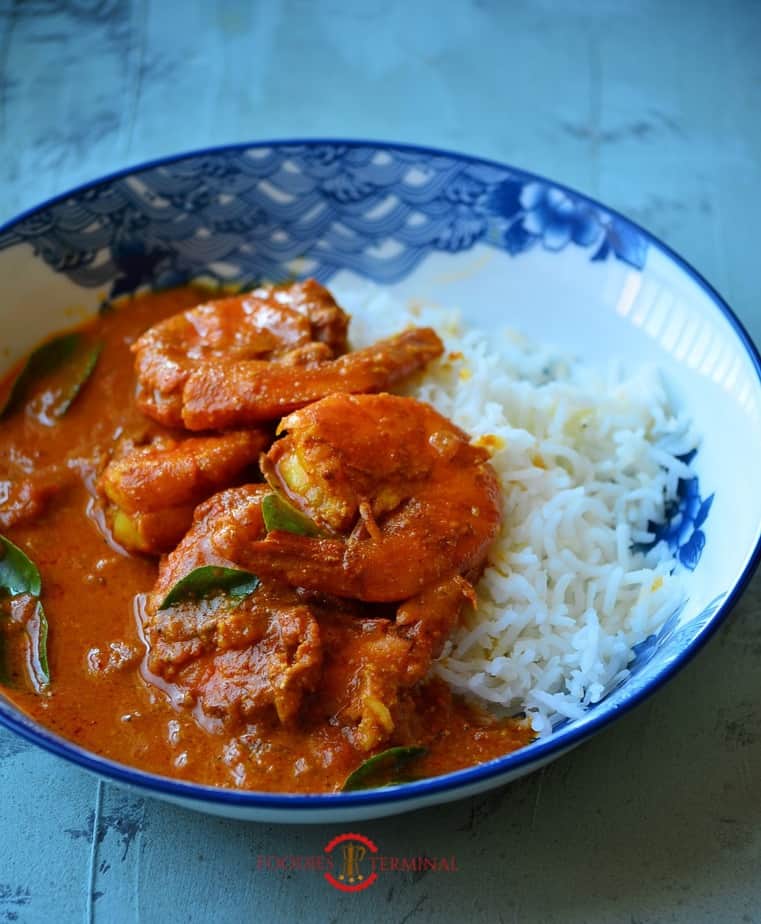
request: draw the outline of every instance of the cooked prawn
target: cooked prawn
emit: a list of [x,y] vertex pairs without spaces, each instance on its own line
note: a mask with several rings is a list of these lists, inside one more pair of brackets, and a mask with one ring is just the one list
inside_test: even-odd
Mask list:
[[225,433],[219,436],[190,438],[182,441],[163,437],[146,446],[138,446],[110,462],[99,479],[98,487],[109,503],[107,514],[115,540],[129,549],[150,553],[165,552],[177,543],[190,526],[195,506],[219,489],[227,486],[250,466],[256,464],[260,453],[271,441],[271,435],[264,429]]
[[288,286],[258,288],[247,294],[208,302],[173,316],[146,331],[131,348],[136,357],[136,371],[138,380],[137,403],[143,412],[164,425],[182,427],[182,388],[193,370],[209,362],[250,359],[271,360],[292,354],[291,362],[300,363],[329,359],[344,353],[349,318],[323,286],[311,279]]
[[430,327],[408,330],[361,350],[346,354],[332,361],[307,363],[297,369],[289,368],[281,362],[243,361],[220,361],[199,366],[187,379],[182,395],[182,421],[189,430],[221,429],[250,425],[261,421],[272,420],[332,394],[346,394],[381,391],[421,369],[443,353],[443,343]]
[[327,700],[339,703],[337,713],[342,723],[353,722],[352,739],[358,750],[370,750],[389,738],[396,727],[396,710],[401,693],[423,680],[430,670],[431,662],[440,655],[445,642],[455,628],[465,601],[474,601],[474,590],[465,579],[456,575],[426,588],[421,593],[398,606],[394,620],[353,618],[350,631],[341,624],[341,636],[330,637],[328,627],[323,628],[325,649],[336,653],[332,658],[327,654],[321,690]]
[[159,602],[179,579],[203,564],[240,566],[246,549],[265,534],[260,502],[271,489],[264,485],[248,485],[219,492],[197,508],[192,527],[176,549],[161,561],[158,579],[144,612],[144,628],[149,647],[148,667],[191,703],[198,703],[205,714],[226,723],[272,718],[287,724],[314,712],[343,728],[356,748],[369,751],[393,735],[401,695],[423,679],[456,623],[465,600],[472,599],[472,587],[458,575],[425,588],[421,594],[371,618],[365,606],[319,594],[311,594],[267,577],[250,597],[213,612],[201,601],[159,611]]
[[447,577],[477,573],[501,524],[500,488],[486,450],[472,445],[467,435],[429,405],[411,398],[383,395],[333,395],[285,417],[278,429],[288,434],[274,444],[261,463],[267,480],[333,535],[319,539],[278,531],[246,546],[242,556],[247,567],[261,575],[281,576],[291,585],[370,602],[406,600]]

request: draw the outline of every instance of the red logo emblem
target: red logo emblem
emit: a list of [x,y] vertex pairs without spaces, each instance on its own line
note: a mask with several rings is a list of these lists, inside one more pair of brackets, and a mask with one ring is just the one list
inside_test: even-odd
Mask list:
[[336,837],[325,846],[324,852],[329,855],[340,846],[341,863],[337,878],[330,872],[324,874],[327,881],[335,888],[345,892],[358,892],[371,886],[377,880],[377,874],[374,870],[367,876],[363,870],[362,863],[369,851],[373,854],[377,854],[379,848],[368,838],[358,833],[346,833]]

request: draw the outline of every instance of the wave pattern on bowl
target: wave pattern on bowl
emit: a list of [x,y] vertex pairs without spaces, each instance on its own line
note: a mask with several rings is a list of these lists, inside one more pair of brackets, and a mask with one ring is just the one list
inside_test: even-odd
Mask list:
[[25,241],[51,266],[84,287],[111,285],[111,298],[149,284],[163,287],[183,283],[196,274],[200,265],[217,282],[312,275],[325,282],[339,269],[350,269],[377,282],[392,283],[408,275],[429,251],[461,252],[482,241],[517,255],[537,245],[554,252],[569,246],[584,248],[593,262],[615,257],[638,269],[644,265],[648,242],[633,226],[562,189],[477,161],[392,148],[323,144],[235,149],[161,164],[63,198],[46,210],[45,219],[33,214],[0,236],[0,250]]

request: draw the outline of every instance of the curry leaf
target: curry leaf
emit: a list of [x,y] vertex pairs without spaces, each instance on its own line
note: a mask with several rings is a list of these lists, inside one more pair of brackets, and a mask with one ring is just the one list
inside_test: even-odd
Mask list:
[[102,343],[90,344],[79,332],[62,335],[44,344],[31,353],[13,381],[0,410],[0,418],[12,413],[25,399],[30,389],[41,379],[61,370],[61,375],[54,380],[53,386],[35,399],[46,421],[52,423],[67,412],[94,370],[102,349]]
[[22,594],[30,594],[38,598],[41,591],[41,577],[38,569],[22,550],[0,534],[0,591],[4,590],[11,596]]
[[286,501],[279,495],[274,492],[265,496],[262,502],[262,513],[265,526],[268,532],[278,530],[310,537],[317,537],[323,534],[314,522]]
[[67,412],[96,367],[103,345],[102,343],[96,343],[88,348],[77,352],[75,359],[72,363],[71,373],[66,382],[57,392],[47,409],[48,415],[54,418],[60,418]]
[[4,537],[0,535],[0,597],[21,598],[21,610],[29,612],[23,622],[23,630],[28,648],[25,652],[17,645],[9,644],[3,629],[7,628],[6,620],[0,620],[0,681],[9,685],[20,670],[14,668],[10,661],[25,663],[35,689],[39,691],[51,681],[47,653],[48,624],[42,604],[39,599],[41,591],[41,577],[38,569],[22,550]]
[[42,686],[49,684],[50,680],[50,675],[47,651],[47,645],[49,626],[42,604],[38,602],[37,611],[37,624],[36,639],[33,639],[34,667],[37,674],[38,683]]
[[177,582],[164,598],[157,609],[162,610],[183,602],[202,599],[222,594],[235,598],[246,597],[256,590],[260,582],[256,576],[247,571],[219,566],[207,565],[195,569]]
[[58,368],[74,354],[81,341],[81,335],[77,333],[70,333],[61,335],[43,344],[34,350],[27,358],[12,383],[4,401],[0,406],[0,419],[8,415],[23,401],[30,387],[36,380]]
[[399,774],[403,772],[409,764],[427,754],[427,748],[415,746],[409,747],[392,747],[366,760],[352,773],[348,776],[343,785],[341,791],[345,792],[384,787],[407,781],[399,778]]

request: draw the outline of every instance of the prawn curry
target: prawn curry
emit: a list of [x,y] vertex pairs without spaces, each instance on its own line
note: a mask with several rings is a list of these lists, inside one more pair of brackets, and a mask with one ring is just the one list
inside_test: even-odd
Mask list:
[[281,792],[327,792],[436,775],[496,757],[525,744],[532,737],[526,722],[498,721],[455,698],[430,669],[467,606],[501,521],[499,486],[486,451],[431,406],[388,391],[438,358],[444,348],[433,329],[409,329],[363,350],[348,350],[348,317],[325,288],[310,280],[210,301],[205,291],[191,287],[133,297],[82,328],[45,343],[9,376],[0,392],[0,681],[3,693],[35,720],[84,748],[147,771],[212,785]]

